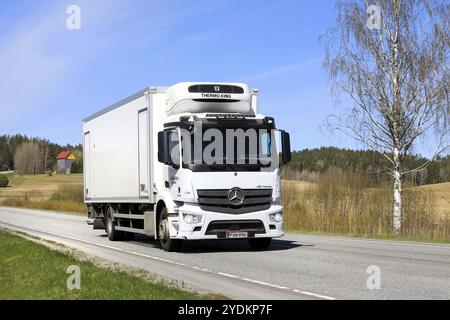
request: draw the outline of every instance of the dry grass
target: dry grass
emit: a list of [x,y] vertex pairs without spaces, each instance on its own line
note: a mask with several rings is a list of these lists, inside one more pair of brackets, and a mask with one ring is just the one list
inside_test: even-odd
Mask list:
[[77,202],[68,200],[64,201],[56,200],[47,200],[33,201],[27,198],[6,198],[1,204],[5,206],[15,207],[19,207],[44,210],[49,210],[65,212],[72,213],[85,213],[86,211],[85,204]]
[[85,207],[83,203],[83,179],[82,175],[55,175],[51,176],[45,175],[11,175],[9,187],[5,188],[0,188],[0,204],[6,206],[32,208],[37,209],[81,213],[85,213]]
[[[392,217],[392,187],[372,188],[365,178],[356,174],[349,174],[329,173],[319,177],[315,183],[293,180],[282,180],[282,201],[285,208],[285,226],[287,230],[295,230],[311,232],[343,234],[367,236],[387,236],[391,235]],[[10,179],[10,187],[0,189],[0,204],[11,206],[80,213],[85,213],[85,207],[83,203],[82,175],[28,176],[12,175]],[[404,220],[403,237],[430,240],[450,240],[450,183],[444,183],[411,188],[405,188],[404,193]]]
[[31,200],[36,201],[47,200],[58,190],[61,185],[74,185],[82,187],[83,182],[83,178],[81,174],[65,175],[57,175],[49,176],[44,174],[38,175],[14,175],[9,176],[10,183],[8,187],[4,188],[0,188],[0,203],[2,203],[2,199],[11,198],[16,198],[25,197]]
[[84,196],[83,189],[82,185],[61,185],[56,192],[52,194],[50,200],[61,201],[71,201],[79,203],[83,203],[84,199]]
[[[322,233],[344,234],[366,236],[377,235],[375,236],[391,235],[392,217],[392,190],[390,186],[379,188],[370,188],[367,180],[363,177],[356,174],[348,174],[344,175],[329,173],[322,176],[316,184],[291,181],[283,181],[282,201],[285,208],[285,226],[287,230],[297,230]],[[413,189],[406,189],[403,194],[404,223],[402,237],[429,240],[449,240],[450,234],[450,211],[441,211],[437,215],[436,202],[436,194],[432,192],[419,192]]]
[[305,181],[291,180],[282,180],[282,183],[283,191],[287,192],[296,193],[305,191],[312,187],[318,186],[317,185],[317,183],[309,182]]
[[436,209],[436,214],[440,217],[445,217],[446,215],[450,215],[450,182],[446,182],[448,183],[443,183],[427,185],[411,188],[412,190],[423,193],[430,193],[434,195],[435,199],[434,206],[435,211]]

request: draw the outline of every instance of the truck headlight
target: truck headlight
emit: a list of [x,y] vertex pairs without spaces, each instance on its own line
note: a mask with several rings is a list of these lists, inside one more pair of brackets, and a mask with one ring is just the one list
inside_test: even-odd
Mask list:
[[202,216],[200,215],[198,215],[186,213],[182,216],[184,216],[184,222],[188,224],[193,224],[200,223],[202,219]]
[[282,214],[280,211],[279,213],[271,214],[270,213],[269,218],[270,222],[274,222],[278,223],[282,221]]

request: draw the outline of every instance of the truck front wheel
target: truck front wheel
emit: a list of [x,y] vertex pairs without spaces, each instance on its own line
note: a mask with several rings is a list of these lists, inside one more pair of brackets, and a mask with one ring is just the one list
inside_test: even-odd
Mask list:
[[161,248],[165,251],[177,251],[181,248],[181,244],[182,244],[180,239],[171,239],[170,236],[169,227],[169,223],[167,214],[167,210],[166,208],[162,208],[160,215],[158,232],[158,236],[160,241]]
[[272,238],[249,238],[248,241],[251,248],[251,249],[256,250],[260,250],[268,248],[270,246]]

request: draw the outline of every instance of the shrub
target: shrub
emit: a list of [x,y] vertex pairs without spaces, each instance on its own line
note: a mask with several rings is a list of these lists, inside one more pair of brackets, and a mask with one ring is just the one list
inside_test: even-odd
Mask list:
[[9,180],[7,176],[3,174],[0,174],[0,187],[5,187],[9,184]]
[[71,173],[83,173],[83,159],[81,158],[79,158],[72,162],[71,169]]

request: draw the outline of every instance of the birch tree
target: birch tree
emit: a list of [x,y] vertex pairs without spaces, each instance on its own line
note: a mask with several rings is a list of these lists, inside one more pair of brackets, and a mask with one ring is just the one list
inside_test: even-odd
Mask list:
[[[324,38],[326,45],[326,55],[324,66],[330,77],[333,92],[336,99],[346,105],[345,112],[330,116],[326,122],[333,128],[355,139],[364,146],[383,153],[387,162],[387,171],[393,178],[393,231],[396,235],[401,232],[402,213],[402,178],[407,174],[425,169],[434,157],[449,149],[449,79],[450,3],[445,1],[419,0],[377,0],[363,1],[350,0],[338,2],[336,8],[338,13],[335,26],[329,29]],[[412,152],[417,144],[422,142],[432,145],[434,150],[432,158],[413,170],[403,170],[402,162],[406,155]]]

